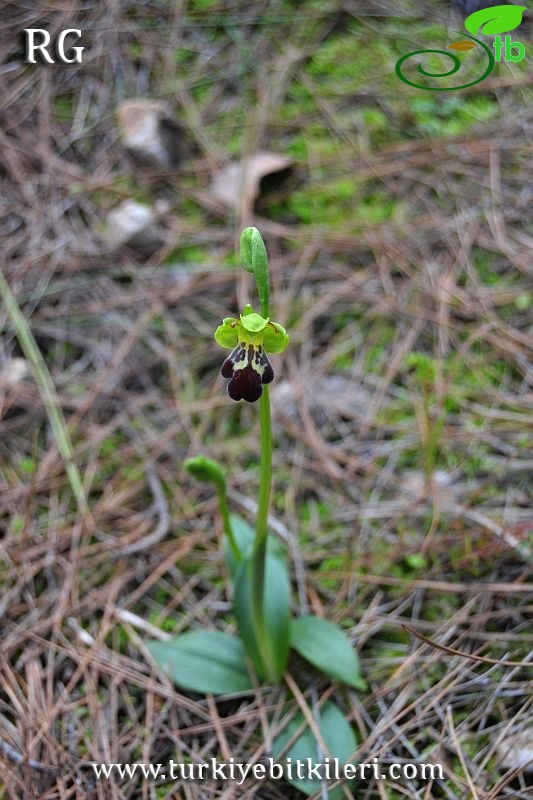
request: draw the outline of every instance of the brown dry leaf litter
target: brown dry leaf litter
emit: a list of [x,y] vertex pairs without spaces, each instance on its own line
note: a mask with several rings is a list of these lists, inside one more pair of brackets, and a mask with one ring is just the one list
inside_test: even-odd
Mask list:
[[[204,448],[231,468],[234,508],[251,520],[255,509],[257,420],[253,410],[227,404],[211,334],[221,316],[237,312],[234,257],[237,231],[227,216],[195,203],[222,165],[237,156],[225,148],[234,130],[216,125],[227,108],[242,129],[239,75],[250,75],[259,101],[247,108],[248,152],[282,152],[292,133],[279,114],[293,80],[317,101],[301,125],[316,119],[343,148],[343,157],[314,151],[296,160],[293,176],[275,192],[278,208],[303,185],[319,191],[343,175],[364,188],[372,181],[403,207],[392,219],[335,228],[265,206],[254,220],[265,236],[271,257],[276,318],[291,323],[292,347],[279,360],[276,469],[271,528],[289,543],[294,566],[294,605],[344,623],[357,645],[370,690],[367,696],[339,689],[291,665],[307,704],[332,693],[356,729],[361,746],[353,760],[438,761],[445,767],[446,784],[430,786],[413,781],[358,787],[358,800],[384,800],[385,792],[409,798],[524,800],[531,795],[526,770],[497,766],[496,742],[527,729],[532,711],[531,668],[475,662],[405,634],[404,623],[430,641],[484,658],[523,663],[532,649],[533,574],[523,555],[531,529],[531,419],[530,254],[528,160],[532,118],[526,77],[506,71],[487,79],[483,91],[498,101],[499,115],[444,140],[416,134],[410,106],[399,110],[372,73],[347,96],[326,97],[304,68],[316,49],[361,12],[365,26],[397,39],[389,3],[371,2],[320,12],[300,35],[301,16],[291,16],[291,35],[285,42],[254,3],[239,18],[254,45],[253,61],[243,57],[242,38],[218,48],[211,17],[199,15],[184,26],[174,6],[98,4],[8,5],[3,35],[0,223],[2,266],[52,374],[90,502],[91,516],[79,519],[38,390],[31,379],[0,384],[0,783],[8,800],[152,798],[155,785],[96,783],[87,762],[207,759],[225,753],[240,761],[259,759],[283,720],[284,687],[216,703],[180,693],[151,663],[143,640],[204,625],[232,630],[225,579],[220,577],[220,523],[213,495],[183,475],[182,460]],[[199,155],[166,175],[134,172],[113,122],[122,98],[145,93],[146,85],[183,124]],[[127,200],[170,202],[165,240],[151,261],[140,263],[133,248],[102,253],[101,224],[111,209]],[[34,73],[21,62],[18,32],[25,27],[79,27],[100,32],[92,39],[90,67],[46,68]],[[357,109],[376,97],[392,130],[409,129],[411,138],[377,144],[354,136]],[[430,403],[404,363],[413,350],[430,355],[437,369]],[[162,796],[200,800],[235,796],[234,787],[208,782],[167,788]],[[441,418],[447,463],[428,480],[418,453],[431,452],[432,423]],[[282,784],[247,784],[247,797],[292,800],[300,795]],[[3,307],[0,311],[2,365],[22,356]],[[177,48],[213,56],[196,59],[189,82],[174,55]],[[396,17],[413,14],[412,3],[395,4]]]

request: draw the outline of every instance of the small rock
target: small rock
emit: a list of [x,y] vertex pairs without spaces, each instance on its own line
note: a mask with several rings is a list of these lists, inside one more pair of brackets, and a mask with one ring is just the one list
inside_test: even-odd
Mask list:
[[418,503],[428,498],[428,488],[434,500],[438,500],[440,507],[444,510],[452,510],[464,494],[465,488],[459,479],[459,474],[438,469],[433,472],[428,486],[428,480],[423,472],[415,470],[407,470],[402,473],[402,481],[401,485],[402,493],[411,497]]
[[156,225],[157,216],[155,211],[147,205],[131,200],[125,200],[109,213],[104,237],[107,244],[113,248],[119,248],[127,243],[144,254],[149,255],[159,248],[164,240],[163,234]]
[[506,769],[521,770],[533,772],[533,727],[509,736],[502,740],[497,747],[497,754],[500,762],[499,767]]
[[187,149],[184,129],[173,116],[169,104],[161,100],[139,99],[134,99],[121,102],[116,110],[120,139],[135,160],[142,164],[159,166],[166,169],[176,167]]
[[22,382],[24,378],[28,377],[30,374],[30,369],[26,359],[14,357],[8,360],[0,366],[0,385],[7,386],[13,386]]
[[[371,394],[355,380],[341,375],[331,375],[316,378],[313,382],[313,391],[309,392],[303,389],[306,405],[318,425],[333,417],[342,418],[359,418],[365,414],[371,401]],[[283,380],[274,384],[271,391],[273,405],[286,416],[295,417],[299,414],[298,407],[300,390],[289,381]]]

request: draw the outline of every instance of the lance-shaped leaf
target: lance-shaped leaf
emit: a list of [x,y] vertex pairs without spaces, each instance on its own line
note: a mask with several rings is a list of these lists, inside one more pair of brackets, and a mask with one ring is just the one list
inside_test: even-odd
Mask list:
[[252,557],[244,558],[237,570],[234,580],[235,587],[234,610],[243,643],[258,675],[262,680],[279,681],[287,663],[289,651],[290,585],[286,560],[267,549],[266,554],[264,592],[264,615],[265,629],[263,633],[265,641],[259,641],[253,611],[252,570]]
[[367,685],[361,676],[357,654],[344,632],[336,625],[324,619],[311,615],[306,615],[292,620],[290,626],[290,642],[292,647],[304,658],[320,670],[331,677],[363,691]]
[[[276,761],[288,763],[288,758],[292,759],[292,764],[323,764],[326,757],[337,758],[340,765],[350,763],[356,750],[357,744],[353,730],[337,706],[330,701],[324,704],[317,715],[316,723],[324,743],[328,750],[327,754],[322,752],[313,732],[304,722],[302,713],[296,715],[274,740],[272,750]],[[315,777],[299,777],[293,773],[285,776],[289,782],[307,795],[320,796],[322,781]],[[343,787],[337,785],[336,789],[327,788],[327,797],[331,800],[342,800],[346,796]],[[296,739],[289,744],[295,735]],[[302,728],[301,734],[296,733]]]
[[177,685],[187,690],[201,693],[220,694],[230,694],[250,690],[252,686],[246,663],[245,653],[241,641],[219,631],[206,630],[188,632],[168,641],[153,641],[148,643],[147,647],[154,660],[169,674]]
[[[251,556],[252,552],[255,535],[255,531],[249,523],[241,517],[235,514],[230,514],[230,520],[236,543],[242,559],[247,559]],[[276,557],[284,562],[286,559],[285,549],[279,540],[275,536],[271,535],[267,537],[267,552]],[[225,558],[233,581],[236,579],[240,560],[236,560],[228,541],[226,540],[224,547]],[[265,587],[266,592],[272,591],[271,586],[267,584]]]

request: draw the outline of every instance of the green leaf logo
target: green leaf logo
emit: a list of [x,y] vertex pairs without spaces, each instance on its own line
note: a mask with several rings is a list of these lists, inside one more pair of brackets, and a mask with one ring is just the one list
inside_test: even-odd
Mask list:
[[465,28],[473,35],[480,33],[487,35],[493,35],[510,32],[519,26],[522,20],[523,13],[528,7],[509,5],[500,5],[480,10],[468,16],[465,22]]

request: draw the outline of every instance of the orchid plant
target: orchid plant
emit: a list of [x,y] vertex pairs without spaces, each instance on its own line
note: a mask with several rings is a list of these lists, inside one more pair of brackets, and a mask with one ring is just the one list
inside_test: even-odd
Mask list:
[[[224,552],[233,588],[233,607],[240,638],[218,630],[193,630],[166,641],[151,641],[147,647],[155,661],[170,674],[176,684],[186,690],[207,694],[232,694],[251,690],[258,681],[274,685],[285,679],[289,687],[295,687],[287,668],[291,648],[314,667],[336,680],[357,689],[365,688],[354,649],[343,630],[323,618],[310,615],[291,617],[291,584],[287,558],[282,544],[267,531],[272,478],[272,434],[269,386],[275,377],[268,355],[281,353],[288,347],[289,337],[284,328],[270,319],[270,285],[267,253],[262,237],[255,227],[243,230],[241,238],[241,260],[243,268],[254,276],[260,304],[260,314],[247,303],[239,317],[225,317],[213,335],[218,345],[232,351],[222,364],[221,375],[228,380],[228,395],[234,401],[259,402],[260,438],[260,476],[257,516],[253,527],[240,517],[229,513],[225,471],[216,461],[204,455],[187,459],[184,466],[194,478],[212,484],[216,489],[225,536]],[[315,724],[320,732],[321,748],[326,745],[329,755],[347,760],[355,750],[355,735],[338,708],[329,700],[315,714]],[[297,754],[317,758],[317,739],[300,713],[273,742],[273,753]],[[295,778],[291,782],[310,795],[317,790],[316,781]]]

